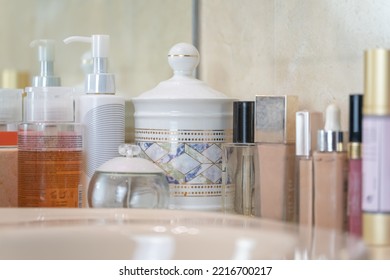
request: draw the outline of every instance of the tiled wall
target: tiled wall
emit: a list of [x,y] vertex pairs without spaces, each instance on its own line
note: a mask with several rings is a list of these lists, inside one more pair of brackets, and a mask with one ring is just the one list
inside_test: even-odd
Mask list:
[[[329,102],[334,101],[343,109],[342,121],[343,129],[347,129],[348,93],[363,91],[363,52],[366,48],[377,47],[390,48],[390,1],[384,0],[367,1],[327,0],[200,0],[200,50],[201,54],[200,77],[213,87],[230,96],[242,99],[253,99],[256,94],[295,94],[300,96],[301,108],[323,111]],[[18,0],[0,0],[0,33],[2,41],[0,45],[0,69],[11,68],[36,72],[35,52],[28,47],[30,41],[39,38],[49,38],[58,40],[57,49],[56,73],[62,76],[64,85],[76,85],[82,83],[83,75],[79,65],[81,54],[90,48],[84,44],[65,45],[60,41],[69,35],[111,34],[110,70],[116,73],[118,94],[131,98],[155,86],[159,82],[170,77],[171,71],[166,62],[166,55],[170,47],[177,42],[191,42],[191,0]],[[128,117],[133,111],[128,106]]]
[[[81,57],[84,52],[90,49],[89,45],[81,43],[69,45],[65,45],[62,41],[66,37],[74,35],[109,34],[111,39],[110,52],[110,71],[116,73],[117,93],[128,98],[136,96],[155,86],[162,80],[169,78],[172,73],[167,61],[167,53],[172,46],[179,42],[191,42],[191,0],[62,0],[0,0],[0,71],[7,69],[27,70],[32,74],[37,74],[36,50],[29,49],[29,43],[35,39],[53,39],[57,40],[56,51],[55,73],[62,77],[62,84],[66,86],[78,85],[83,83],[84,76],[80,67]],[[128,104],[127,138],[131,139],[131,104]]]
[[342,128],[346,131],[348,120],[348,94],[363,91],[363,53],[366,48],[381,47],[390,48],[390,1],[382,0],[368,1],[324,0],[200,0],[201,13],[201,40],[200,49],[202,57],[200,67],[201,78],[211,86],[228,95],[243,99],[253,99],[256,94],[293,94],[299,96],[301,109],[324,111],[328,103],[334,101],[342,108]]

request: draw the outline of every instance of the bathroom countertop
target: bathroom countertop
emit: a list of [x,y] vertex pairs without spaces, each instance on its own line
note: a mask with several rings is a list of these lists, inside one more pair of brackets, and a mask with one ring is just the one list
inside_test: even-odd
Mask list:
[[290,224],[257,218],[221,213],[155,209],[85,209],[41,208],[0,208],[0,259],[169,259],[174,260],[187,259],[200,260],[205,259],[234,260],[265,259],[269,260],[292,259],[367,259],[367,250],[362,240],[337,232],[318,229],[310,230]]
[[375,260],[390,260],[390,247],[386,246],[387,247],[372,246],[368,246],[368,259]]

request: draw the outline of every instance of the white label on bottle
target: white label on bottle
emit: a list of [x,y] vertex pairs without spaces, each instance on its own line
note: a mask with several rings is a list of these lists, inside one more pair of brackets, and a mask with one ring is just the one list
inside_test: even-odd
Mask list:
[[362,147],[363,169],[363,184],[362,205],[363,211],[370,212],[390,212],[390,117],[379,117],[367,116],[363,118],[363,143]]

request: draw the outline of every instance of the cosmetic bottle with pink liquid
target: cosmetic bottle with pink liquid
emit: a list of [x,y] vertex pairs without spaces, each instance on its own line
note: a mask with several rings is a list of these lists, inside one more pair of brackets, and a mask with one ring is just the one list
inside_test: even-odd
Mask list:
[[362,228],[362,213],[361,209],[362,189],[362,158],[361,154],[362,138],[362,112],[363,94],[353,94],[349,96],[349,132],[348,155],[349,162],[348,175],[348,229],[349,233],[357,236],[361,236]]

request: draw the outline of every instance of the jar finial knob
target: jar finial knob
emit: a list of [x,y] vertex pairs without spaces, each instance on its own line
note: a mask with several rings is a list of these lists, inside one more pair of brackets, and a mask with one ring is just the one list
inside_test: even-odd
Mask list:
[[130,144],[121,144],[118,149],[119,154],[123,156],[130,157],[137,157],[141,151],[141,149],[138,145]]
[[199,63],[200,57],[198,50],[192,45],[187,43],[178,43],[171,48],[168,54],[168,62],[174,72],[174,75],[193,76],[195,72],[195,70]]

